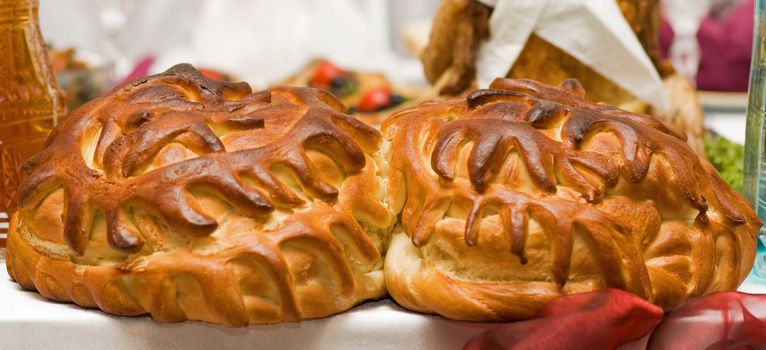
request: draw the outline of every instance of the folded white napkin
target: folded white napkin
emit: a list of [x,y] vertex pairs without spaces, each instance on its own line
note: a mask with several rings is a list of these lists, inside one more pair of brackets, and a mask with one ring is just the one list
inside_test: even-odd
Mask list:
[[515,62],[529,37],[533,33],[566,52],[595,71],[637,97],[648,102],[661,112],[669,109],[669,98],[656,69],[619,9],[615,0],[479,0],[494,9],[489,22],[491,38],[480,47],[477,63],[477,82],[480,87],[486,87],[494,78],[506,75]]

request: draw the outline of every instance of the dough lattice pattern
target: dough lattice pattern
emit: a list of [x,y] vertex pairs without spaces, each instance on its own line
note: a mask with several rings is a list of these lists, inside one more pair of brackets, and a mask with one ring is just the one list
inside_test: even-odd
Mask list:
[[697,295],[735,288],[746,276],[754,259],[755,233],[761,224],[746,201],[727,186],[713,168],[686,145],[684,134],[657,119],[586,101],[579,82],[567,79],[558,87],[525,80],[498,79],[490,87],[458,100],[426,103],[397,113],[383,125],[383,134],[345,114],[343,105],[327,93],[306,88],[274,88],[254,94],[246,84],[211,81],[186,64],[155,76],[121,86],[72,114],[50,137],[46,149],[23,165],[28,175],[19,192],[20,211],[12,219],[7,258],[10,275],[24,288],[37,290],[45,297],[122,315],[150,314],[159,321],[199,320],[234,325],[283,322],[331,315],[388,292],[404,307],[457,319],[482,321],[530,318],[548,301],[560,295],[609,287],[625,289],[668,309]]
[[[393,219],[378,193],[380,168],[374,160],[381,134],[344,113],[344,106],[329,94],[313,89],[279,88],[253,93],[247,84],[209,80],[188,65],[179,65],[160,75],[123,85],[74,113],[50,138],[46,149],[23,165],[29,176],[19,192],[20,209],[9,247],[9,271],[25,288],[38,289],[43,295],[119,314],[151,313],[156,319],[170,321],[193,319],[236,325],[297,320],[307,317],[319,317],[347,309],[360,301],[385,294],[380,272],[382,243]],[[38,232],[32,221],[47,211],[58,211],[62,219],[58,241]]]
[[[411,238],[412,245],[392,243],[385,266],[389,291],[403,305],[460,319],[500,319],[532,317],[541,302],[557,295],[609,286],[628,290],[668,308],[689,297],[737,287],[752,265],[755,232],[760,224],[745,200],[723,183],[716,171],[685,144],[685,135],[654,117],[630,113],[583,99],[584,91],[576,80],[566,80],[558,88],[529,80],[497,79],[489,89],[475,91],[462,100],[426,104],[398,113],[384,125],[384,133],[391,144],[389,201],[401,212],[403,232]],[[424,292],[423,288],[434,288],[436,282],[452,296]],[[417,263],[424,267],[419,271],[410,268]],[[439,297],[461,306],[446,305]],[[511,254],[499,255],[500,247]],[[399,255],[400,262],[389,259]]]

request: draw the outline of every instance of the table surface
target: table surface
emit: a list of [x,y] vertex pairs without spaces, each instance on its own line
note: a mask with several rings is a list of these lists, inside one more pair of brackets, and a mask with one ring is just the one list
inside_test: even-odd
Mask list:
[[[8,276],[2,256],[0,256],[0,349],[115,349],[151,349],[156,348],[211,349],[265,348],[270,349],[341,349],[352,348],[375,349],[460,349],[471,337],[497,325],[451,321],[439,317],[408,312],[388,299],[363,304],[347,312],[327,318],[296,323],[233,328],[196,322],[187,322],[176,324],[159,324],[146,317],[120,317],[108,315],[96,310],[83,309],[74,305],[47,301],[36,293],[21,290]],[[706,125],[726,137],[738,142],[744,141],[744,113],[730,112],[707,113]],[[740,286],[740,291],[766,294],[766,280],[760,280],[751,276]],[[642,349],[645,339],[626,347],[633,349]]]
[[0,349],[48,349],[67,350],[108,349],[112,350],[165,348],[174,349],[233,349],[248,348],[287,349],[460,349],[471,337],[497,325],[450,321],[437,316],[425,315],[405,311],[389,299],[365,303],[347,312],[326,318],[295,323],[234,328],[197,322],[170,324],[155,323],[148,317],[121,317],[108,315],[96,310],[84,309],[74,305],[48,301],[35,292],[24,291],[9,278],[4,263],[0,263]]
[[[287,324],[252,326],[244,328],[233,328],[196,322],[169,324],[154,323],[149,317],[121,317],[108,315],[96,310],[84,309],[72,304],[65,304],[48,301],[35,292],[24,291],[8,277],[4,263],[0,264],[0,349],[46,349],[69,350],[108,349],[112,350],[129,349],[241,349],[253,347],[271,349],[421,349],[460,349],[469,339],[483,331],[497,326],[497,324],[450,321],[440,317],[415,313],[404,310],[389,299],[365,303],[347,312],[322,319]],[[766,281],[749,277],[738,290],[751,293],[766,293]],[[644,349],[648,337],[625,346],[623,350]]]

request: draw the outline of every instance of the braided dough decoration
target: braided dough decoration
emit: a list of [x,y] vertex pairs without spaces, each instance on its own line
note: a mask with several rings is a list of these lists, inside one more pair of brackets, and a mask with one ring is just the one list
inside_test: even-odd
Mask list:
[[345,114],[343,105],[328,93],[306,88],[276,88],[253,94],[247,84],[211,81],[188,65],[178,65],[164,73],[121,86],[73,113],[51,136],[45,149],[23,166],[28,175],[19,193],[20,209],[11,221],[7,257],[9,274],[24,288],[38,291],[45,297],[121,315],[151,314],[156,320],[174,322],[189,319],[238,326],[315,318],[341,312],[362,301],[386,296],[381,256],[395,217],[385,204],[385,191],[381,183],[386,170],[378,154],[379,132]]
[[634,114],[583,99],[584,91],[576,80],[566,80],[559,88],[527,80],[496,79],[490,89],[474,91],[464,100],[428,103],[396,113],[383,125],[384,149],[389,165],[389,205],[401,215],[401,227],[396,228],[385,261],[385,275],[388,291],[399,304],[413,310],[438,314],[458,320],[497,321],[533,318],[540,306],[560,295],[615,286],[634,293],[668,309],[694,296],[736,288],[750,271],[755,255],[755,235],[761,224],[746,200],[726,185],[711,165],[698,157],[685,142],[685,136],[654,117]]
[[[620,10],[660,75],[670,98],[670,105],[667,111],[655,111],[644,101],[637,99],[627,91],[594,71],[572,56],[534,34],[530,36],[519,56],[506,76],[510,78],[526,78],[554,84],[568,78],[577,78],[587,90],[587,99],[597,102],[603,102],[636,112],[649,112],[662,118],[686,134],[690,145],[700,156],[705,157],[703,139],[704,134],[703,113],[696,91],[687,80],[675,73],[669,61],[660,59],[659,37],[661,5],[659,0],[616,0]],[[476,0],[442,0],[440,8],[436,13],[428,44],[420,56],[427,79],[444,95],[458,95],[470,90],[475,78],[478,52],[482,44],[491,37],[489,25],[493,9]]]

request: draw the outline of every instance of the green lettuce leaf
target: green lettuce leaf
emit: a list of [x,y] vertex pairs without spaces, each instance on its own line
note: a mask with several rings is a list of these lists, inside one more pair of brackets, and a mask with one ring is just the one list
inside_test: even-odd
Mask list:
[[719,172],[724,180],[738,192],[742,193],[743,177],[744,153],[744,147],[725,138],[719,135],[713,136],[707,133],[704,135],[704,144],[705,150],[708,160]]

